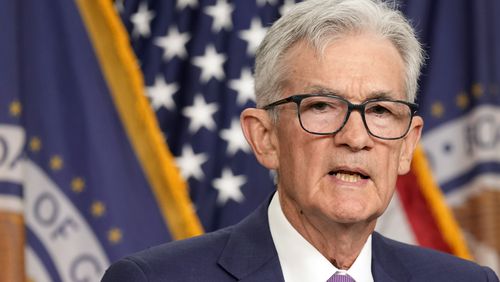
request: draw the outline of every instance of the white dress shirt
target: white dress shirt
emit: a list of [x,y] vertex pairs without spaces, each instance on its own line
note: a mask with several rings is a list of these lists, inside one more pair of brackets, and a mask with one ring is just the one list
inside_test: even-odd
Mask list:
[[268,214],[270,229],[273,241],[277,251],[285,282],[302,282],[306,281],[317,282],[326,282],[334,273],[339,272],[347,273],[357,282],[374,282],[371,270],[372,244],[371,234],[367,240],[361,252],[352,265],[347,271],[338,269],[332,264],[313,246],[295,230],[285,216],[280,206],[278,193],[276,192],[273,197],[268,209]]

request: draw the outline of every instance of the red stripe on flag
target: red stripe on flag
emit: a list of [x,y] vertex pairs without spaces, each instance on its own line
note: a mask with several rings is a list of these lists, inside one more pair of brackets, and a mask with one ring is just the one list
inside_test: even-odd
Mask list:
[[450,246],[446,242],[441,232],[436,219],[432,213],[431,209],[423,194],[417,178],[413,170],[413,168],[408,174],[399,177],[397,183],[397,190],[402,204],[414,233],[417,241],[420,246],[428,247],[434,249],[449,253],[453,253]]

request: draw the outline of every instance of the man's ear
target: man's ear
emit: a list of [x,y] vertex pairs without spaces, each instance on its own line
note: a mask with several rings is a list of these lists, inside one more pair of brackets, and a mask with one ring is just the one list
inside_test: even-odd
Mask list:
[[277,142],[273,124],[267,112],[264,110],[253,108],[247,108],[240,114],[240,120],[243,133],[247,141],[250,145],[256,157],[260,164],[269,169],[277,169],[279,164],[278,155]]
[[398,175],[403,175],[409,172],[413,155],[413,154],[420,139],[423,126],[423,121],[421,117],[415,116],[412,121],[411,127],[407,135],[403,140],[403,144],[401,150],[399,163],[398,170]]

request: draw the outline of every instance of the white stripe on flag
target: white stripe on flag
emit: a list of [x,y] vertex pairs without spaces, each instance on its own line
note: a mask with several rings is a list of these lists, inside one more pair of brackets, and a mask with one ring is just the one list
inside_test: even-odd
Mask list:
[[0,195],[0,211],[8,212],[21,213],[23,212],[23,204],[21,198],[17,197],[18,196],[4,195]]

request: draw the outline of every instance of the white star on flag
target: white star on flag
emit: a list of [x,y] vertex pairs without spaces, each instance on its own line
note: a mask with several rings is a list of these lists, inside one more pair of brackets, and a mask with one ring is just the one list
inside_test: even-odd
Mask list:
[[233,90],[237,91],[237,104],[241,106],[245,105],[246,101],[255,101],[254,90],[254,79],[251,72],[249,68],[243,68],[240,78],[234,80],[230,80],[228,84],[229,88],[233,89]]
[[257,0],[257,5],[260,7],[267,5],[265,4],[268,3],[271,5],[275,5],[276,4],[276,0]]
[[206,153],[195,154],[191,145],[184,145],[182,151],[182,155],[176,158],[176,162],[181,171],[182,176],[186,179],[188,179],[192,177],[199,181],[203,180],[204,176],[203,171],[201,167],[208,159],[208,157]]
[[171,111],[175,109],[175,104],[173,99],[173,95],[180,89],[176,83],[172,83],[168,84],[162,75],[156,75],[155,82],[153,86],[147,87],[146,95],[151,99],[151,103],[154,109],[157,110],[162,106]]
[[209,6],[205,8],[205,13],[211,16],[213,20],[212,27],[212,32],[216,33],[220,32],[222,29],[229,30],[232,28],[232,24],[231,15],[234,9],[234,5],[230,4],[225,0],[217,0],[217,4],[213,6]]
[[155,38],[154,43],[155,44],[163,49],[163,57],[164,61],[168,61],[172,59],[175,55],[181,59],[187,58],[186,44],[190,39],[189,33],[180,33],[176,26],[171,26],[167,34],[167,35]]
[[194,102],[192,106],[185,107],[182,112],[186,117],[190,119],[189,128],[188,128],[190,133],[195,134],[201,127],[205,127],[207,129],[211,131],[215,129],[215,123],[213,118],[213,114],[218,111],[218,106],[216,102],[208,104],[204,98],[202,94],[197,94],[194,98]]
[[250,28],[247,30],[240,31],[239,34],[240,38],[244,39],[247,43],[247,54],[251,56],[254,56],[257,49],[259,45],[264,38],[266,34],[267,29],[263,26],[260,19],[258,18],[253,18],[251,22]]
[[228,143],[227,152],[228,155],[232,156],[239,150],[240,150],[246,153],[250,153],[250,148],[243,134],[239,120],[240,119],[232,119],[231,124],[229,129],[222,129],[220,133],[220,137]]
[[177,0],[176,8],[179,12],[180,11],[187,7],[196,8],[198,5],[198,0]]
[[243,175],[235,176],[229,168],[224,168],[222,172],[221,178],[214,179],[212,183],[213,187],[218,191],[217,203],[220,205],[223,205],[227,203],[227,201],[231,199],[237,202],[241,202],[244,201],[244,196],[241,191],[241,187],[247,182],[246,177]]
[[139,7],[137,12],[130,17],[130,19],[133,24],[133,28],[132,35],[135,37],[140,36],[144,37],[148,37],[151,33],[150,28],[150,24],[151,20],[155,17],[155,12],[148,10],[148,5],[146,1],[140,3]]
[[287,13],[294,5],[295,4],[295,0],[285,0],[283,5],[280,7],[279,11],[281,15],[283,15]]
[[206,83],[213,77],[221,81],[225,76],[224,72],[223,65],[227,58],[223,53],[217,53],[215,47],[211,44],[206,47],[205,54],[202,56],[198,56],[193,58],[193,64],[201,69],[202,73],[201,74],[201,80]]

